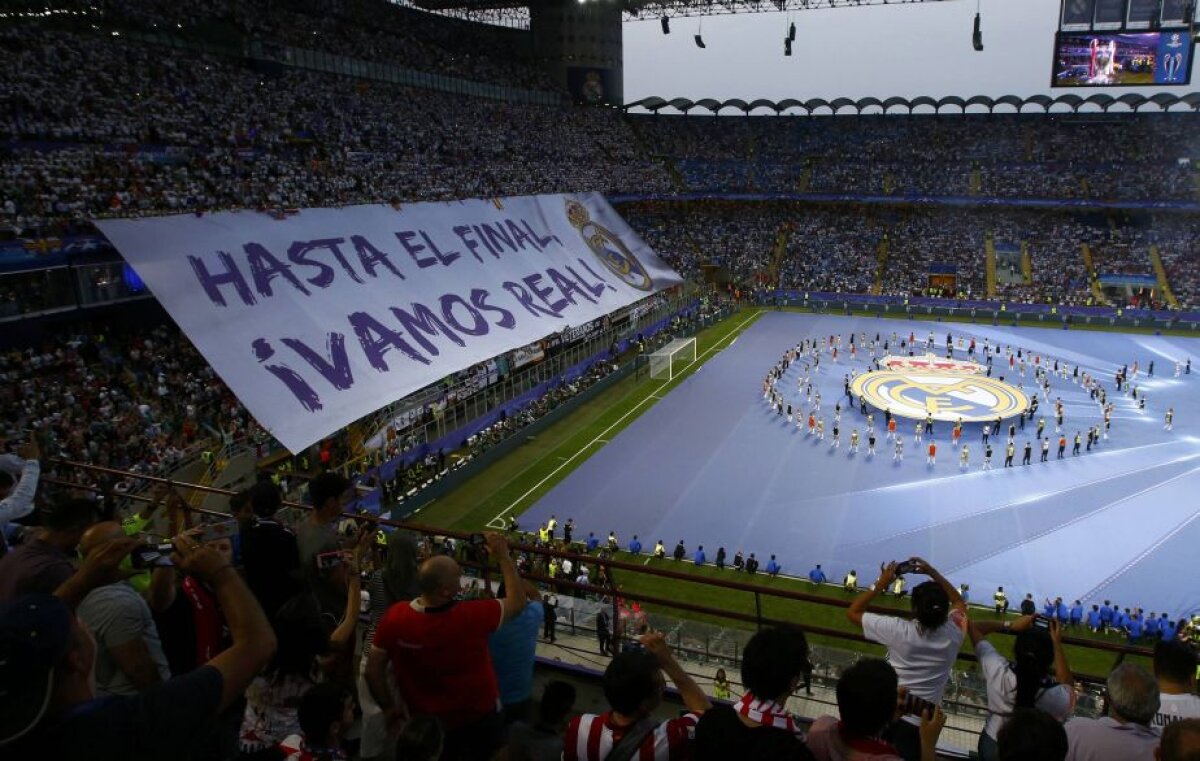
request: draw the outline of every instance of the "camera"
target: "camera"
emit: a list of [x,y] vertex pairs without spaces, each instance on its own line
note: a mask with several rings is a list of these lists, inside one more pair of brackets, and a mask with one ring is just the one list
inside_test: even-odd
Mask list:
[[344,552],[340,551],[333,551],[319,554],[315,556],[315,561],[317,569],[321,571],[325,571],[336,567],[346,561],[346,556]]
[[141,545],[133,549],[130,554],[131,566],[136,569],[144,569],[162,567],[170,567],[174,565],[171,556],[174,551],[174,546],[170,542],[152,545]]

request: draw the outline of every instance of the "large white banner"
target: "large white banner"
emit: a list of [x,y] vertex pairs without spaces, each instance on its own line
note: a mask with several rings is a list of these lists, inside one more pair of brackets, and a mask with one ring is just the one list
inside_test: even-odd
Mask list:
[[306,210],[282,218],[248,211],[97,222],[101,229],[252,414],[285,446],[296,452],[368,413],[467,366],[616,310],[682,280],[625,223],[599,193],[404,205],[398,209],[383,204]]

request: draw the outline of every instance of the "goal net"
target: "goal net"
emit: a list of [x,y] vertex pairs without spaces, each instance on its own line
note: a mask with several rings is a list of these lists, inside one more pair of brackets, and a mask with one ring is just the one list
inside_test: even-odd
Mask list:
[[649,370],[651,378],[667,380],[672,380],[684,368],[695,361],[697,357],[696,348],[696,338],[674,339],[662,348],[649,354]]

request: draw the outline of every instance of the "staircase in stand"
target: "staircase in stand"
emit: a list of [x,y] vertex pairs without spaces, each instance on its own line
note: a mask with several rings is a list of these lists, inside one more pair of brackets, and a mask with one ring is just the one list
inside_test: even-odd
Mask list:
[[757,175],[758,159],[758,153],[757,144],[752,133],[746,135],[745,148],[745,155],[746,165],[749,169],[747,180],[749,188],[752,192],[761,190]]
[[796,187],[797,192],[802,193],[807,193],[810,187],[814,169],[812,160],[806,158],[804,164],[804,168],[797,182]]
[[969,194],[973,196],[977,196],[981,194],[982,190],[982,174],[978,165],[975,165],[972,169],[970,176],[970,181]]
[[877,246],[877,268],[874,281],[871,288],[871,293],[877,295],[882,294],[882,284],[887,265],[889,253],[889,240],[886,233]]
[[1086,275],[1093,298],[1097,304],[1107,305],[1108,301],[1105,296],[1100,286],[1094,264],[1091,248],[1087,243],[1081,243],[1081,251],[1086,269]]
[[664,168],[671,180],[673,189],[677,192],[685,192],[689,190],[685,179],[673,160],[668,156],[654,153],[649,148],[645,138],[637,124],[637,120],[627,118],[626,122],[636,141],[638,148],[638,152],[648,160],[660,164]]
[[787,247],[795,225],[789,221],[785,221],[780,226],[775,239],[769,273],[771,282],[778,286],[782,286],[779,275],[783,261],[787,252]]
[[1157,245],[1151,245],[1149,248],[1149,253],[1153,268],[1157,279],[1160,292],[1168,305],[1172,308],[1178,308],[1179,304],[1169,284],[1167,274]]
[[993,233],[990,231],[985,234],[986,277],[987,298],[992,299],[996,298],[997,286],[996,254],[995,250]]
[[1021,267],[1025,285],[1033,285],[1033,276],[1032,259],[1029,250],[1029,245],[1027,241],[1022,241],[1021,246]]

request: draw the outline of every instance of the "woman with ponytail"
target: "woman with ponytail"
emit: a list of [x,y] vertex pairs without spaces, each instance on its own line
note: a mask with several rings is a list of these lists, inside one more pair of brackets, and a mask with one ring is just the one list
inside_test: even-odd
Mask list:
[[[1048,624],[1048,628],[1034,628],[1036,616],[1025,616],[1013,621],[998,621],[970,622],[968,632],[987,685],[988,716],[979,740],[978,749],[980,761],[996,761],[998,754],[997,738],[1000,730],[1014,710],[1020,708],[1035,708],[1045,712],[1060,722],[1069,718],[1075,707],[1074,681],[1063,651],[1057,621],[1041,619]],[[1013,661],[1006,660],[987,639],[987,635],[997,631],[1016,633],[1013,649]]]

